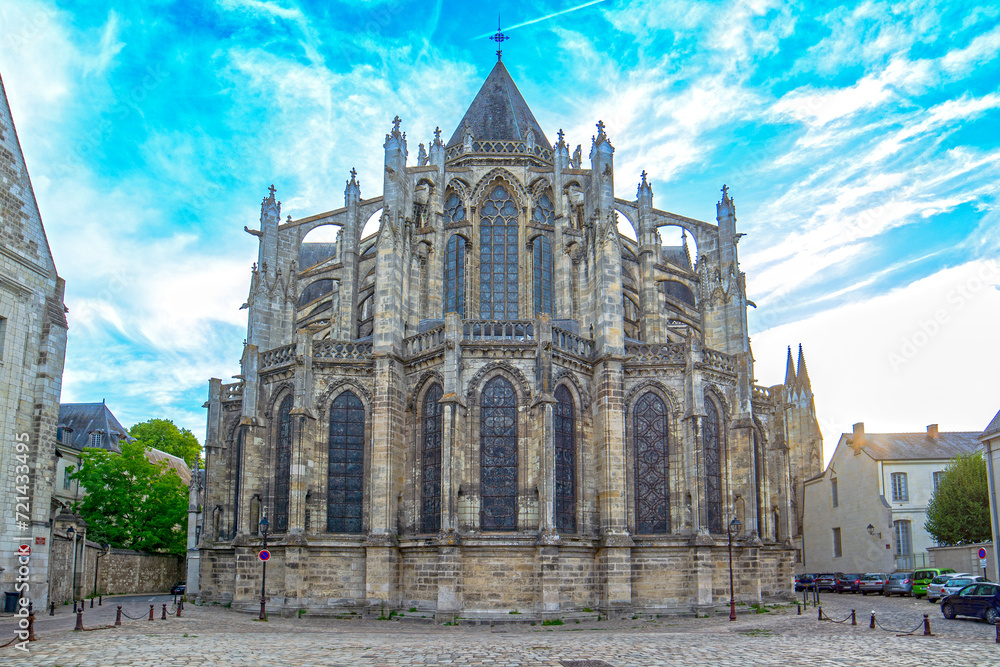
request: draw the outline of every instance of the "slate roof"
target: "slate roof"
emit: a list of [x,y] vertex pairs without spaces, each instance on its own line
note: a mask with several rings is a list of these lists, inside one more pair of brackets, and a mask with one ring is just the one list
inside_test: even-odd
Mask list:
[[[940,432],[937,439],[933,439],[925,431],[916,433],[866,433],[864,449],[876,460],[909,460],[932,459],[950,459],[959,454],[968,454],[981,449],[978,432]],[[853,433],[843,434],[849,444],[853,443]]]
[[498,61],[486,80],[447,144],[450,147],[463,144],[464,127],[468,124],[475,139],[481,141],[512,140],[525,141],[529,127],[533,130],[536,144],[548,147],[551,145],[502,62]]
[[[97,432],[102,433],[101,448],[120,453],[117,443],[119,439],[124,438],[130,440],[127,430],[120,423],[107,407],[105,403],[66,403],[60,404],[58,424],[60,428],[70,428],[69,440],[61,443],[77,450],[90,447],[90,433]],[[107,437],[110,429],[110,439]]]
[[984,431],[981,435],[981,437],[989,436],[995,434],[1000,431],[1000,411],[998,411]]

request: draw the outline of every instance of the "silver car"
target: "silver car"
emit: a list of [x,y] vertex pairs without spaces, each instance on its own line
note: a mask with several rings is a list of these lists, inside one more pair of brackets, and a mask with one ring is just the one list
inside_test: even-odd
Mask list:
[[947,582],[952,579],[962,577],[972,577],[971,573],[950,573],[936,576],[927,586],[926,591],[927,598],[930,603],[934,603],[938,600],[944,597],[942,589]]
[[884,587],[884,594],[887,598],[893,594],[897,594],[901,596],[907,596],[911,594],[913,582],[913,572],[897,572],[891,574]]
[[985,577],[979,575],[975,576],[954,577],[943,584],[940,594],[942,598],[958,593],[964,587],[974,583],[988,581]]

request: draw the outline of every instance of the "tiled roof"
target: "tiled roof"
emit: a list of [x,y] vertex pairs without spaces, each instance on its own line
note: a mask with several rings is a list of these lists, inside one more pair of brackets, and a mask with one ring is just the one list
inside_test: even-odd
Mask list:
[[[936,439],[932,438],[925,432],[916,433],[866,433],[864,449],[876,460],[952,459],[959,454],[968,454],[981,449],[978,432],[940,432]],[[853,444],[853,433],[843,434],[849,444]]]
[[502,62],[498,61],[486,80],[447,144],[450,147],[462,144],[464,139],[464,127],[468,125],[476,141],[491,141],[508,140],[525,141],[529,127],[533,131],[535,144],[547,147],[551,146],[539,125]]
[[1000,432],[1000,411],[998,411],[984,431],[980,436],[987,436],[995,434]]
[[168,462],[168,467],[176,472],[185,485],[189,485],[191,480],[192,475],[191,471],[185,462],[181,458],[154,448],[148,448],[145,453],[147,460],[155,463],[159,461],[164,460]]
[[60,403],[58,427],[72,429],[71,433],[64,432],[64,440],[61,444],[80,450],[90,446],[90,435],[98,432],[101,436],[101,448],[120,453],[117,443],[120,438],[131,439],[128,433],[103,402],[101,403]]

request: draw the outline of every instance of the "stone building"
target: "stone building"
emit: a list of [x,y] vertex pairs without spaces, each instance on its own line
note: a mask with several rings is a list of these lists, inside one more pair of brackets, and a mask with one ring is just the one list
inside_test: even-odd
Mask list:
[[[743,523],[735,548],[738,599],[789,593],[799,521],[791,510],[795,475],[811,477],[822,470],[811,388],[757,387],[747,329],[745,278],[738,265],[735,204],[724,186],[714,224],[658,210],[644,172],[633,200],[615,197],[614,145],[600,121],[586,160],[560,131],[550,143],[503,65],[498,62],[447,144],[438,130],[412,163],[398,116],[386,137],[383,194],[366,199],[352,170],[342,208],[283,222],[273,186],[261,206],[259,249],[246,304],[250,320],[237,383],[209,382],[204,528],[200,545],[200,595],[247,609],[256,607],[261,585],[259,521],[266,514],[270,528],[267,591],[273,613],[420,608],[443,618],[519,612],[540,617],[590,608],[614,614],[659,610],[707,610],[729,599],[726,527],[735,516]],[[307,234],[326,225],[340,227],[335,243],[310,243]],[[661,227],[678,227],[680,243],[664,244]],[[367,219],[378,219],[378,233],[362,238]],[[633,227],[636,241],[619,232],[619,222]]]
[[[0,592],[16,591],[43,607],[47,601],[50,519],[53,514],[52,499],[56,430],[67,336],[63,279],[58,277],[17,135],[5,90],[0,80],[0,434],[0,502],[4,510],[0,523]],[[22,545],[32,551],[27,557],[18,556]]]

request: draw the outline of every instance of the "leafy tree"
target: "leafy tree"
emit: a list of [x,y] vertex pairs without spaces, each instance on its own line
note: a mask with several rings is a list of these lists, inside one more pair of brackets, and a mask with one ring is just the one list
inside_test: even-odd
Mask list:
[[986,465],[980,452],[967,455],[959,455],[949,464],[928,506],[925,527],[933,538],[945,545],[954,545],[990,541],[991,537]]
[[85,487],[87,494],[77,505],[77,510],[88,523],[88,537],[97,542],[108,543],[115,547],[182,555],[185,550],[188,501],[188,489],[174,470],[169,468],[166,461],[152,462],[145,457],[146,447],[140,442],[127,442],[123,440],[119,442],[121,454],[98,448],[87,448],[81,453],[81,469],[72,475]]
[[193,471],[196,459],[201,451],[201,446],[192,432],[187,429],[179,429],[171,420],[161,419],[151,419],[145,422],[133,425],[129,430],[130,435],[144,445],[182,458]]

